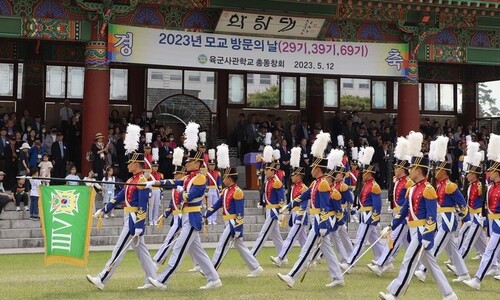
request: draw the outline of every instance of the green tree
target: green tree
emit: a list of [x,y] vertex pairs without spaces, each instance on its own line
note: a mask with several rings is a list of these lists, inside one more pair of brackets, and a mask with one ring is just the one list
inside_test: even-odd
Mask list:
[[495,117],[500,115],[500,110],[497,106],[497,99],[491,96],[492,90],[488,89],[487,85],[483,83],[478,83],[478,93],[479,115],[481,117]]
[[250,107],[256,107],[277,108],[279,105],[279,88],[276,84],[267,88],[263,91],[249,94],[247,98],[247,102]]
[[368,97],[362,97],[351,95],[342,95],[340,99],[340,106],[342,110],[355,111],[369,111],[371,107],[370,102],[370,98]]

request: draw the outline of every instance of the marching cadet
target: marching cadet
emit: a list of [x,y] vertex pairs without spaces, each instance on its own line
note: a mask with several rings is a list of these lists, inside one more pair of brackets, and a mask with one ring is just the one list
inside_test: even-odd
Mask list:
[[266,181],[264,187],[264,195],[263,197],[265,202],[266,218],[258,237],[251,251],[253,256],[257,257],[264,243],[270,235],[278,256],[283,246],[283,241],[280,233],[278,221],[279,212],[280,208],[284,206],[284,188],[282,183],[276,175],[276,166],[279,162],[273,159],[273,151],[271,146],[265,146],[263,153],[263,159],[265,163],[264,167],[265,171]]
[[281,213],[280,218],[284,218],[283,213],[288,211],[292,211],[287,223],[291,227],[286,239],[283,243],[283,246],[278,256],[270,256],[271,261],[278,267],[282,267],[281,266],[293,244],[297,240],[302,247],[304,246],[307,236],[305,230],[308,223],[308,216],[301,208],[301,202],[300,195],[308,188],[303,182],[304,174],[304,168],[300,166],[301,151],[302,151],[301,147],[295,147],[291,149],[290,164],[293,169],[290,176],[292,183],[290,195],[290,200],[287,206],[283,207],[280,213]]
[[411,161],[410,170],[410,178],[415,184],[409,188],[406,195],[408,200],[404,204],[398,216],[392,221],[392,229],[394,230],[399,226],[401,222],[406,222],[409,228],[410,242],[405,253],[400,271],[397,278],[392,281],[387,288],[388,293],[380,292],[378,296],[382,299],[393,300],[401,298],[405,293],[410,283],[412,274],[420,261],[428,268],[435,280],[443,296],[443,300],[454,300],[459,298],[453,291],[444,274],[437,263],[436,258],[431,251],[434,241],[434,235],[436,230],[437,204],[437,195],[432,185],[427,182],[427,175],[429,168],[429,160],[422,157],[421,148],[423,137],[421,133],[411,132],[409,136]]
[[333,243],[337,250],[339,257],[339,261],[342,263],[347,263],[350,254],[353,250],[352,242],[348,234],[346,225],[347,217],[351,210],[353,203],[352,193],[349,188],[348,185],[343,182],[345,172],[344,161],[344,150],[332,150],[328,158],[328,167],[331,171],[330,172],[332,179],[332,187],[341,193],[341,204],[343,212],[343,217],[337,221],[338,228],[331,234],[335,242]]
[[[203,163],[203,153],[196,151],[197,147],[198,131],[199,125],[191,121],[186,127],[185,133],[186,137],[184,145],[189,151],[188,157],[185,165],[188,175],[182,180],[161,180],[160,184],[167,187],[172,187],[177,186],[177,190],[182,194],[182,228],[178,239],[175,243],[166,269],[159,275],[155,278],[151,276],[148,279],[151,284],[160,289],[164,290],[172,276],[180,265],[185,255],[189,252],[193,259],[200,267],[208,281],[205,286],[200,287],[200,289],[210,289],[222,286],[222,284],[217,273],[208,256],[202,246],[199,236],[199,232],[202,228],[202,215],[201,213],[202,201],[206,188],[207,181],[205,176],[200,172],[200,168]],[[157,184],[157,181],[148,181],[147,186]]]
[[235,168],[231,168],[229,162],[229,150],[227,145],[223,144],[218,146],[217,156],[218,168],[224,172],[222,181],[225,187],[222,191],[219,199],[209,208],[205,214],[205,218],[209,218],[213,214],[222,207],[223,218],[226,225],[224,230],[221,235],[213,256],[212,261],[213,266],[217,270],[220,266],[225,256],[233,244],[243,260],[251,272],[246,277],[257,277],[264,271],[257,260],[243,243],[244,204],[244,193],[237,185],[238,174]]
[[[116,205],[123,202],[124,216],[124,226],[119,237],[118,241],[113,250],[111,257],[107,262],[102,271],[95,277],[88,275],[86,277],[89,282],[95,285],[98,289],[103,290],[105,285],[122,261],[126,252],[131,244],[137,256],[146,275],[145,284],[137,289],[146,289],[152,286],[147,281],[147,277],[154,276],[156,269],[144,240],[145,218],[146,220],[148,206],[149,188],[142,185],[126,185],[114,198],[101,209],[97,210],[94,215],[94,218],[101,218],[103,214],[107,214],[111,212]],[[143,169],[145,163],[144,154],[136,152],[141,128],[136,125],[128,124],[124,145],[129,155],[128,166],[128,171],[134,175],[126,181],[132,184],[145,184],[147,180],[144,176]]]
[[[212,207],[219,198],[219,191],[221,191],[222,182],[221,179],[221,175],[219,171],[215,170],[215,149],[209,149],[208,152],[209,157],[207,175],[207,181],[208,179],[207,188],[207,200],[206,207]],[[213,212],[207,220],[209,225],[216,225],[217,214]]]
[[463,258],[465,259],[473,246],[475,246],[481,256],[482,256],[486,248],[486,236],[483,230],[485,220],[482,214],[482,210],[484,202],[482,198],[482,185],[479,177],[483,172],[481,164],[484,158],[484,152],[479,150],[480,145],[476,142],[470,142],[467,146],[467,166],[464,167],[467,168],[466,176],[469,184],[467,191],[468,214],[463,220],[464,224],[461,226],[469,226],[463,239],[459,251]]
[[360,194],[359,209],[361,214],[360,225],[357,232],[356,239],[353,249],[346,264],[341,264],[342,269],[350,271],[351,267],[358,258],[361,253],[366,241],[370,242],[373,246],[374,259],[378,260],[383,250],[382,244],[378,242],[380,239],[376,227],[380,220],[380,216],[382,205],[380,186],[376,183],[374,178],[375,170],[371,162],[374,152],[373,147],[365,147],[359,157],[359,162],[365,166],[362,175],[363,184],[364,184]]
[[[159,214],[160,205],[161,199],[161,188],[157,186],[151,186],[151,204],[149,207],[149,225],[152,226],[152,225],[157,226],[157,222]],[[162,173],[158,172],[159,165],[155,162],[151,166],[151,172],[149,175],[149,180],[161,181],[164,177]]]
[[[409,144],[405,137],[399,137],[394,151],[394,155],[396,159],[394,166],[394,171],[395,179],[392,203],[392,210],[393,218],[396,218],[405,202],[407,189],[413,185],[412,179],[407,178],[409,165],[407,152]],[[390,239],[386,245],[382,254],[378,260],[367,265],[369,269],[379,276],[383,273],[394,268],[392,263],[403,244],[408,245],[407,236],[408,228],[405,220],[402,220],[397,227],[392,230]]]
[[[176,188],[171,190],[172,197],[168,207],[160,218],[166,219],[172,214],[172,219],[170,225],[171,226],[164,241],[164,242],[157,252],[153,259],[158,264],[162,264],[165,262],[166,258],[171,251],[175,242],[175,237],[182,227],[182,194]],[[173,150],[172,164],[175,166],[174,173],[174,180],[181,180],[186,175],[186,171],[182,164],[184,153],[184,149],[178,147]],[[156,223],[162,222],[160,221]]]
[[[467,206],[464,198],[457,185],[449,180],[449,175],[451,172],[451,163],[445,161],[448,142],[448,137],[440,136],[431,145],[429,155],[430,160],[434,161],[438,164],[436,168],[435,175],[437,187],[437,211],[440,217],[438,220],[438,229],[434,241],[433,256],[438,257],[444,249],[454,265],[447,264],[448,268],[458,275],[458,278],[452,280],[456,283],[470,278],[468,270],[462,257],[458,251],[457,246],[452,236],[457,230],[458,223],[456,219],[455,211],[458,207],[460,216],[465,216],[467,212]],[[415,275],[420,281],[425,282],[426,272],[425,266],[420,266]]]
[[345,284],[339,265],[339,263],[333,251],[329,233],[337,228],[337,220],[342,217],[342,209],[340,204],[341,196],[337,190],[332,190],[325,177],[327,170],[327,159],[323,158],[323,154],[330,140],[330,134],[321,132],[317,135],[311,151],[315,159],[311,166],[311,171],[312,175],[315,179],[307,190],[300,196],[303,210],[308,206],[309,212],[313,218],[313,226],[309,233],[305,244],[302,248],[298,259],[291,270],[285,275],[278,273],[278,277],[283,281],[291,288],[304,268],[311,263],[317,251],[321,251],[327,262],[331,282],[325,286],[329,287],[342,286]]
[[[477,290],[480,290],[481,282],[496,260],[500,259],[500,136],[491,133],[487,151],[488,158],[490,161],[490,167],[488,170],[491,183],[488,187],[486,205],[487,213],[488,215],[490,238],[485,251],[482,257],[480,265],[473,279],[462,281],[468,286]],[[493,278],[500,280],[500,275],[497,275]]]
[[[357,209],[359,200],[357,196],[353,194],[356,188],[359,176],[358,163],[358,148],[353,146],[350,150],[350,167],[349,171],[346,175],[345,182],[350,188],[351,196],[353,199],[353,205],[350,212],[351,217],[350,222],[359,222],[359,218],[357,216]],[[351,139],[348,145],[354,145]]]

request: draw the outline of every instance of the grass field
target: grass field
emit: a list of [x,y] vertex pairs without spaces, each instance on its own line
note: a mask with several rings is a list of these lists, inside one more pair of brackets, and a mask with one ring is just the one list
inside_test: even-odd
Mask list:
[[[92,252],[87,267],[80,267],[61,265],[44,266],[42,254],[12,254],[0,255],[0,299],[209,299],[326,299],[330,298],[341,299],[378,299],[378,293],[385,290],[386,286],[396,277],[399,270],[399,260],[395,269],[378,278],[365,267],[371,256],[370,252],[345,280],[345,287],[329,288],[323,286],[330,282],[325,263],[319,264],[317,268],[311,268],[302,285],[298,281],[294,288],[290,289],[276,277],[277,272],[286,273],[297,257],[299,249],[295,247],[289,257],[290,265],[280,269],[273,266],[268,257],[275,254],[272,248],[264,248],[258,258],[265,271],[261,278],[246,278],[248,270],[233,248],[218,271],[224,286],[217,290],[202,291],[197,288],[207,283],[200,274],[186,272],[192,265],[191,258],[185,259],[182,265],[169,284],[166,291],[154,290],[136,291],[136,287],[143,284],[144,274],[134,253],[130,251],[103,291],[99,291],[84,278],[86,274],[95,275],[102,269],[111,252]],[[478,292],[467,287],[461,283],[451,283],[460,299],[499,299],[500,283],[489,276],[482,284],[482,290]],[[438,287],[429,275],[425,284],[414,278],[404,299],[441,299]],[[479,261],[467,261],[472,275],[477,269]],[[448,279],[454,278],[451,273],[446,272]],[[209,255],[214,252],[210,248]]]

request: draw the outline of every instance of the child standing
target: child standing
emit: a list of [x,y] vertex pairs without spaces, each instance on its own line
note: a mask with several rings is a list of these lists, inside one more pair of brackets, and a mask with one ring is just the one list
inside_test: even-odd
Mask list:
[[[47,153],[44,153],[42,156],[42,160],[39,164],[38,166],[40,169],[40,177],[46,178],[50,178],[50,174],[53,167],[52,162],[50,162],[48,158],[49,158]],[[49,181],[48,180],[43,182],[44,185],[49,185]]]
[[[87,177],[84,177],[83,180],[88,181],[96,181],[95,176],[97,175],[91,170],[90,170]],[[92,188],[99,190],[103,190],[102,189],[101,185],[97,183],[87,182],[86,181],[85,185]],[[94,212],[96,209],[96,205],[94,205]],[[95,201],[95,199],[91,199],[91,201]]]
[[[107,204],[112,200],[115,194],[115,178],[113,175],[113,168],[112,166],[108,166],[105,170],[105,175],[103,179],[104,182],[110,182],[108,183],[104,183],[102,186],[103,205],[105,206]],[[115,217],[114,210],[112,210],[110,214],[111,217]],[[107,213],[104,217],[104,218],[108,218],[108,214]]]
[[24,176],[22,176],[17,179],[17,183],[13,190],[16,204],[16,211],[21,211],[20,204],[22,201],[24,206],[25,211],[29,211],[28,202],[29,204],[29,187],[28,187]]
[[[31,185],[30,196],[30,219],[33,220],[38,220],[39,218],[39,209],[38,205],[39,193],[39,187],[42,183],[43,182],[39,179],[29,179],[30,185]],[[30,172],[34,178],[39,176],[39,172],[37,167],[35,167],[30,170]]]
[[73,180],[80,180],[80,177],[77,175],[76,174],[77,171],[76,166],[71,166],[70,170],[70,174],[69,174],[64,178],[69,181],[65,182],[68,184],[66,185],[73,185],[71,186],[78,185],[79,185],[79,182]]

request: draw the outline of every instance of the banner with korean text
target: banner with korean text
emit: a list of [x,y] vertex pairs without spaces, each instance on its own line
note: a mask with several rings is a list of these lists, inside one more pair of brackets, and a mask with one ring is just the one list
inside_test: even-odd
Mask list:
[[240,70],[256,72],[291,73],[337,75],[405,77],[407,73],[409,54],[408,44],[338,42],[268,38],[233,35],[225,35],[165,30],[110,24],[108,32],[108,59],[113,62],[130,63],[197,68]]
[[88,258],[93,211],[93,201],[95,197],[95,190],[86,186],[41,186],[39,200],[40,214],[45,246],[45,262],[47,265],[55,263],[64,263],[82,266],[86,264]]

